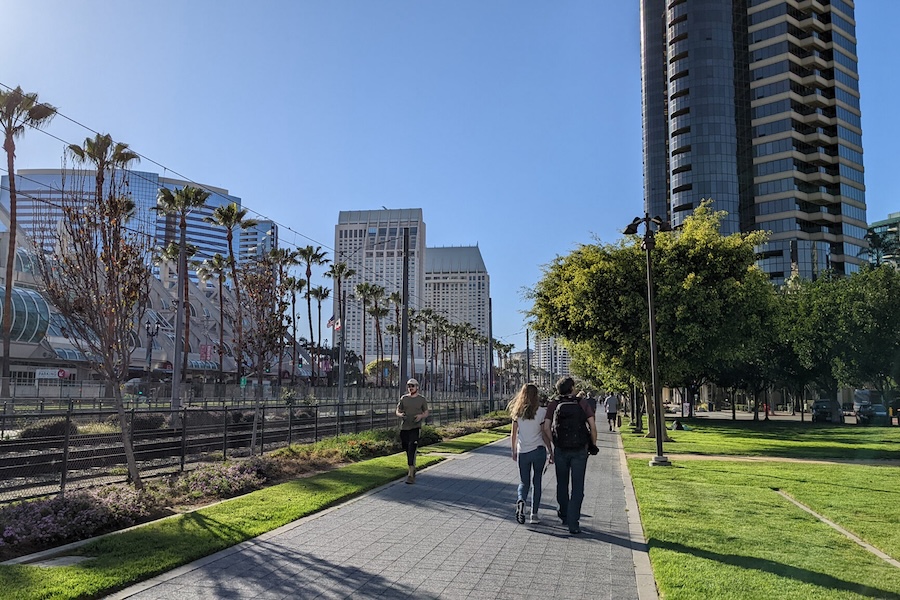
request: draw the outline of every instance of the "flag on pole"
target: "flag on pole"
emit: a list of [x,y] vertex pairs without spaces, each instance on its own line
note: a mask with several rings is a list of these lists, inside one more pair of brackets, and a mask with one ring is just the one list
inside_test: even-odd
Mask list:
[[342,325],[341,320],[339,319],[337,319],[334,326],[334,330],[337,331],[341,329]]
[[333,314],[332,316],[327,322],[326,327],[329,328],[334,327],[335,325],[335,318]]

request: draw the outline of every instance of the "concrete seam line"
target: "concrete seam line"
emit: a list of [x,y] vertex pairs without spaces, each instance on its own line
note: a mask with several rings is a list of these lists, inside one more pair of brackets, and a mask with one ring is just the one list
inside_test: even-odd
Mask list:
[[862,547],[879,558],[896,568],[900,568],[900,562],[865,541],[849,531],[806,506],[781,490],[775,490],[775,492],[796,506],[800,508]]

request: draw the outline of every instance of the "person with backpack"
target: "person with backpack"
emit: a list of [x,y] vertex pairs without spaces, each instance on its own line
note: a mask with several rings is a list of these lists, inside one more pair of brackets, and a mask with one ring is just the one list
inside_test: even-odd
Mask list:
[[581,534],[579,522],[583,496],[588,453],[597,454],[597,433],[594,412],[586,401],[573,396],[575,381],[569,376],[560,379],[556,385],[558,397],[550,402],[543,423],[545,434],[552,440],[557,486],[558,515],[563,524],[567,524],[570,534]]
[[549,437],[543,429],[542,425],[547,408],[540,405],[539,390],[533,383],[525,383],[509,404],[508,409],[512,420],[511,443],[513,460],[517,462],[519,468],[520,480],[517,490],[516,517],[519,524],[525,524],[525,509],[530,487],[534,487],[531,506],[529,524],[540,524],[539,509],[541,499],[542,477],[544,466],[547,459],[547,450],[551,445]]

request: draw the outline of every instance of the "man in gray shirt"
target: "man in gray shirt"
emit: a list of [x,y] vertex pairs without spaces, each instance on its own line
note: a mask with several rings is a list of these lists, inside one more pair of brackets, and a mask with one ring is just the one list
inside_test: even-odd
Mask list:
[[609,431],[614,431],[614,429],[617,425],[618,407],[618,398],[613,393],[609,393],[604,402],[606,410],[609,426]]
[[407,383],[408,393],[403,395],[399,400],[396,411],[396,415],[401,418],[400,429],[400,438],[403,449],[407,454],[409,471],[406,484],[415,484],[416,454],[421,426],[429,414],[425,397],[418,394],[418,383],[416,379],[409,379]]

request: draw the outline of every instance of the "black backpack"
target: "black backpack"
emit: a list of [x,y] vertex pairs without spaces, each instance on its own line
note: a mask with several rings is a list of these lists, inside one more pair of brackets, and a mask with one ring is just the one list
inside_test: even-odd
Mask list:
[[552,438],[555,445],[562,449],[577,449],[586,447],[591,440],[587,426],[587,416],[577,400],[570,398],[560,398],[553,415],[551,425]]

